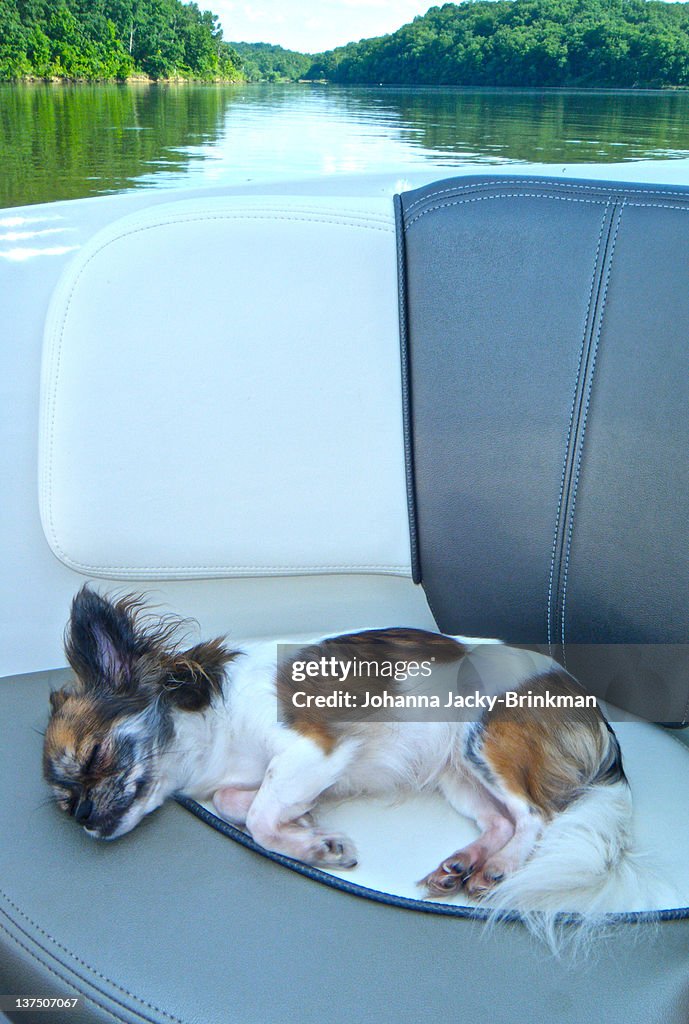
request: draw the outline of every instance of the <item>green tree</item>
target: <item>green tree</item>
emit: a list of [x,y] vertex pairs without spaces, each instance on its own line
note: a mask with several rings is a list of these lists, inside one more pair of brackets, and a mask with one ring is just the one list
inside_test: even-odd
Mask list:
[[135,71],[143,71],[155,78],[177,76],[235,79],[242,78],[239,57],[223,40],[217,17],[208,11],[202,12],[196,3],[186,3],[176,0],[0,0],[0,78],[8,79],[28,76],[86,79],[124,79]]
[[542,86],[660,86],[689,84],[689,5],[663,3],[656,0],[468,0],[460,5],[449,4],[434,8],[389,36],[353,43],[316,56],[306,77],[325,77],[334,82],[359,83]]

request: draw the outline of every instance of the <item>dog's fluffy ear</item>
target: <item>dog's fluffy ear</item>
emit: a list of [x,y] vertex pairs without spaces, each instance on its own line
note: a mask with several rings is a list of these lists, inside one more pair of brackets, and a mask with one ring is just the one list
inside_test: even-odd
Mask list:
[[52,713],[54,714],[58,713],[68,698],[71,694],[71,692],[68,688],[64,687],[58,690],[51,691],[49,698]]
[[74,598],[65,640],[67,658],[77,677],[77,689],[102,695],[116,695],[124,698],[165,697],[168,704],[185,710],[196,711],[207,707],[215,695],[221,692],[225,666],[236,654],[225,647],[221,638],[205,642],[180,653],[176,637],[180,623],[172,617],[153,617],[145,614],[142,597],[129,595],[116,601],[109,600],[85,585]]
[[126,690],[132,683],[135,665],[140,658],[150,650],[151,644],[147,633],[137,625],[137,616],[141,608],[141,600],[132,595],[112,602],[85,585],[77,594],[72,603],[71,614],[65,637],[65,651],[70,665],[76,674],[79,684],[86,689]]
[[200,643],[186,651],[171,656],[165,660],[166,676],[164,690],[170,702],[180,709],[188,711],[199,711],[209,706],[214,696],[222,692],[225,665],[235,657],[236,653],[225,647],[221,637],[213,640]]

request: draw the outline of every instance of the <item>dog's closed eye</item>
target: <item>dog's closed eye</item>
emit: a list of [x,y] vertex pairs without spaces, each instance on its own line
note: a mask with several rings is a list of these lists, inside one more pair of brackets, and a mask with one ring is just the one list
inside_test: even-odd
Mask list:
[[82,771],[85,775],[89,775],[97,766],[100,759],[101,746],[100,743],[94,743],[88,756],[82,767]]
[[96,743],[93,747],[82,769],[85,774],[90,773],[96,766],[101,750],[101,743]]

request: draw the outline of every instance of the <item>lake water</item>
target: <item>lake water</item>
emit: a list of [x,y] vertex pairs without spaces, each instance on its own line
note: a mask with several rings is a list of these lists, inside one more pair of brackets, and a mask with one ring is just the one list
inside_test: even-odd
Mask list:
[[441,175],[458,166],[531,162],[563,164],[689,157],[689,92],[611,92],[385,88],[348,88],[317,85],[262,86],[170,85],[0,85],[0,207],[146,188],[235,184],[252,180],[365,171],[392,171],[399,175],[434,164]]

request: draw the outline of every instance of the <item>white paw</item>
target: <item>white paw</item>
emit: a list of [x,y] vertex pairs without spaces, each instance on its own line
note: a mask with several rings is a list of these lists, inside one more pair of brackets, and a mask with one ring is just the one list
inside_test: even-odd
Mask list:
[[309,859],[310,863],[321,866],[336,866],[342,868],[354,868],[358,862],[356,848],[350,839],[342,834],[322,834],[316,833]]

